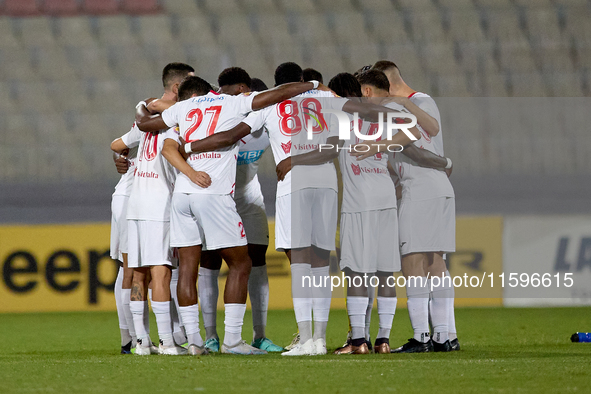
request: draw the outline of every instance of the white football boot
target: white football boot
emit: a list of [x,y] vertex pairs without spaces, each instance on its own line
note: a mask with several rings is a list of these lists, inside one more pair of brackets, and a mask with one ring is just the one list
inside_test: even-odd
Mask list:
[[175,344],[173,346],[167,347],[163,346],[162,341],[160,341],[159,348],[158,348],[160,356],[161,355],[187,355],[189,351],[185,348]]
[[188,346],[187,351],[188,349],[188,354],[192,356],[209,355],[209,352],[207,348],[198,346],[194,344],[192,344]]
[[248,344],[242,339],[237,345],[230,347],[222,343],[221,349],[221,353],[227,354],[250,355],[260,355],[267,354],[267,351],[262,350],[254,347]]
[[313,339],[310,339],[304,343],[299,343],[290,350],[282,353],[282,356],[292,356],[315,355],[315,348]]
[[317,340],[313,342],[313,347],[314,351],[312,355],[326,355],[327,353],[326,344],[325,339],[321,338],[318,338]]

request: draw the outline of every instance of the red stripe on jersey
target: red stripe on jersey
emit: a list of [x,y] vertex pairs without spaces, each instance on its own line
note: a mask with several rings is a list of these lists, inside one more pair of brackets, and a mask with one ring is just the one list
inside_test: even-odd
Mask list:
[[213,91],[215,90],[210,90],[210,93],[212,93],[216,95],[220,95],[220,93]]
[[408,96],[408,98],[412,98],[417,92],[416,91],[414,92]]

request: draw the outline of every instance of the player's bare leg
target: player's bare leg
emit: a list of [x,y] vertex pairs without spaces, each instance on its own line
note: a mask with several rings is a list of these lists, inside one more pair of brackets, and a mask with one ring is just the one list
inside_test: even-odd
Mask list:
[[217,251],[202,251],[198,277],[198,291],[206,337],[205,344],[205,348],[212,352],[219,352],[220,347],[219,338],[217,331],[217,308],[219,293],[218,279],[222,263],[222,259]]
[[222,353],[240,354],[247,355],[266,354],[267,352],[248,345],[242,338],[242,328],[246,306],[246,302],[248,290],[248,281],[252,266],[252,262],[248,254],[248,247],[245,245],[235,247],[220,249],[218,252],[228,265],[229,270],[224,293],[225,319],[225,333],[222,348]]
[[201,245],[185,247],[178,247],[179,261],[179,275],[177,287],[177,294],[181,318],[183,322],[189,345],[189,354],[196,355],[207,353],[203,347],[203,340],[200,334],[199,321],[199,311],[197,293],[197,281],[201,251]]
[[425,352],[432,351],[432,346],[430,341],[428,317],[429,313],[428,309],[429,299],[429,285],[424,267],[427,257],[427,253],[410,253],[401,257],[401,264],[402,272],[406,279],[407,302],[409,315],[414,334],[408,343],[392,351],[398,353]]
[[269,299],[269,285],[266,261],[266,253],[269,245],[248,244],[248,253],[252,263],[252,269],[249,277],[248,288],[252,311],[253,327],[253,339],[252,346],[270,352],[280,352],[284,350],[281,346],[274,344],[271,340],[266,337],[267,316]]
[[[396,287],[391,285],[393,284],[388,282],[388,278],[392,277],[393,273],[378,272],[377,275],[378,280],[377,305],[379,321],[379,329],[374,346],[374,352],[376,353],[385,354],[390,353],[389,338],[396,309],[397,301]],[[370,291],[374,291],[376,290],[370,287]]]
[[449,330],[450,298],[453,300],[451,291],[452,287],[451,278],[445,275],[446,267],[442,252],[436,253],[428,253],[426,261],[425,269],[431,279],[431,282],[429,287],[430,293],[429,311],[431,320],[433,327],[432,336],[433,346],[435,351],[451,351],[451,344],[449,340]]
[[311,270],[313,281],[318,285],[314,285],[312,289],[312,305],[314,324],[314,332],[313,336],[315,348],[315,354],[326,354],[326,330],[329,316],[331,300],[330,276],[329,269],[330,251],[322,249],[312,245],[310,253]]

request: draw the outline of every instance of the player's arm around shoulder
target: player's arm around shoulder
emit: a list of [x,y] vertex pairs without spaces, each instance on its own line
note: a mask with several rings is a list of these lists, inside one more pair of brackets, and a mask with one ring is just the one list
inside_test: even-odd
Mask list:
[[208,174],[202,171],[195,171],[185,160],[179,151],[179,144],[175,139],[167,138],[164,143],[162,151],[162,155],[178,170],[189,178],[193,182],[204,189],[211,185],[211,179]]

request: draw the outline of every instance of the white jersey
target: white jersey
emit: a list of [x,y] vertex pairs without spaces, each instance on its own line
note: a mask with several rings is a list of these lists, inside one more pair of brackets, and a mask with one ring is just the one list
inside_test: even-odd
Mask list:
[[134,122],[130,131],[121,137],[124,144],[129,148],[129,152],[127,158],[129,162],[129,166],[127,172],[123,174],[115,188],[113,195],[129,196],[131,192],[131,188],[133,183],[133,176],[136,166],[138,147],[142,134],[135,122]]
[[[352,139],[344,143],[343,149],[339,153],[339,161],[343,185],[343,196],[341,213],[351,213],[396,208],[395,185],[391,178],[387,167],[388,153],[380,153],[359,162],[346,148],[352,145],[363,142],[352,134]],[[378,124],[359,119],[359,130],[362,135],[371,135],[377,132]]]
[[177,171],[161,154],[167,133],[174,133],[174,129],[153,133],[143,133],[138,152],[138,159],[135,171],[131,193],[128,204],[127,220],[170,221],[170,203]]
[[[249,115],[244,121],[254,130],[258,130],[263,127],[267,130],[276,165],[288,157],[318,150],[320,144],[325,143],[328,137],[338,134],[338,127],[333,127],[331,119],[324,119],[321,112],[322,108],[341,110],[347,100],[339,97],[330,92],[315,90],[310,90],[292,98]],[[332,162],[310,166],[295,166],[277,186],[277,198],[305,188],[331,188],[337,191],[338,187],[335,167]],[[321,124],[315,122],[312,139],[307,139],[307,131],[308,121],[313,118],[320,120]],[[293,178],[297,181],[292,183]]]
[[262,129],[261,129],[246,136],[239,141],[239,149],[237,165],[235,198],[238,199],[248,195],[261,194],[261,190],[257,175],[259,164],[259,160],[270,144],[268,134]]
[[443,140],[442,136],[441,119],[437,105],[432,97],[422,92],[415,92],[409,96],[409,99],[416,105],[437,121],[439,126],[439,131],[437,135],[432,137],[419,126],[417,126],[421,132],[423,140],[432,140],[434,151],[434,153],[444,157]]
[[[440,197],[455,197],[454,192],[450,182],[445,172],[434,169],[422,167],[402,153],[393,153],[391,156],[391,163],[400,181],[403,197],[414,201],[427,200]],[[438,153],[434,144],[434,139],[430,137],[418,124],[417,127],[421,133],[422,138],[414,142],[415,146],[421,149],[425,149],[437,155]],[[386,107],[392,107],[390,103]]]
[[[215,133],[231,129],[240,123],[252,109],[252,102],[256,93],[233,96],[211,92],[206,95],[195,97],[179,102],[162,112],[162,120],[170,127],[179,126],[180,134],[187,143],[205,138]],[[175,192],[186,193],[196,193],[225,195],[233,193],[236,179],[236,167],[239,147],[237,143],[229,147],[211,152],[190,155],[188,161],[192,168],[198,171],[204,171],[210,176],[212,183],[208,188],[203,188],[194,183],[185,174],[179,174],[175,188]]]

